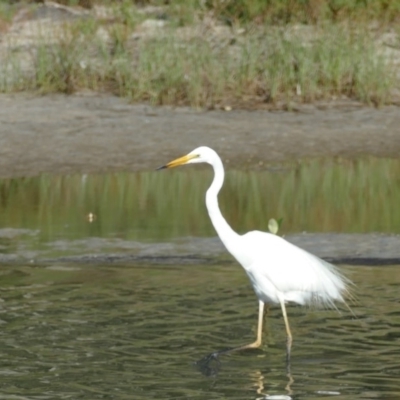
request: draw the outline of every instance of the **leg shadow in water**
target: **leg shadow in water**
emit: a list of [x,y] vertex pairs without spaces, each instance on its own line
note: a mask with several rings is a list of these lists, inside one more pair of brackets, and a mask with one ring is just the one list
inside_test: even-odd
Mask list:
[[[243,348],[229,348],[211,353],[205,356],[199,360],[194,363],[197,369],[205,376],[210,377],[218,375],[219,372],[222,366],[220,359],[219,360],[220,356],[228,354],[239,350],[243,350]],[[286,358],[286,372],[289,379],[289,387],[292,382],[291,367],[291,342],[288,341],[287,347]]]
[[[256,389],[257,400],[277,399],[284,400],[292,400],[293,392],[291,385],[295,382],[291,374],[290,353],[286,355],[286,374],[287,381],[284,389],[287,394],[279,394],[269,395],[266,391],[264,379],[265,378],[261,371],[256,371],[255,375],[256,379],[255,385]],[[220,371],[222,364],[220,356],[230,353],[238,349],[235,348],[231,349],[227,349],[211,353],[202,358],[195,363],[195,365],[202,374],[207,377],[216,377]],[[275,386],[273,391],[276,391]]]
[[235,347],[226,349],[214,352],[207,355],[194,363],[196,367],[203,375],[208,377],[215,376],[218,374],[221,368],[221,363],[219,359],[220,356],[231,352],[235,350]]

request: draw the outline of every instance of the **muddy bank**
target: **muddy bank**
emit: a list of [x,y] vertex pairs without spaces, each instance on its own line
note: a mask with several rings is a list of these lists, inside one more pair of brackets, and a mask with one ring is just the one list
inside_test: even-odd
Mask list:
[[[0,238],[3,244],[9,241],[13,244],[4,252],[0,253],[0,264],[29,264],[33,265],[50,264],[126,264],[139,263],[145,265],[163,264],[171,265],[228,264],[235,263],[234,259],[228,254],[218,237],[205,238],[193,237],[187,237],[172,239],[166,242],[153,242],[149,243],[115,238],[106,238],[92,237],[74,240],[62,239],[46,242],[45,246],[38,246],[31,239],[40,235],[39,230],[17,229],[6,228],[0,230]],[[365,265],[394,265],[400,264],[399,236],[374,233],[366,234],[303,233],[287,235],[286,240],[324,259],[336,264]]]
[[144,105],[131,105],[121,98],[91,94],[70,96],[57,95],[41,97],[20,94],[18,95],[0,95],[0,177],[30,176],[45,173],[59,174],[151,170],[173,157],[183,154],[200,145],[209,145],[220,153],[228,168],[264,168],[267,163],[310,157],[329,157],[333,156],[356,157],[363,155],[373,155],[383,157],[398,157],[400,149],[400,113],[397,107],[391,106],[380,109],[361,107],[358,103],[324,104],[303,107],[291,112],[243,111],[197,111],[188,109],[157,108]]

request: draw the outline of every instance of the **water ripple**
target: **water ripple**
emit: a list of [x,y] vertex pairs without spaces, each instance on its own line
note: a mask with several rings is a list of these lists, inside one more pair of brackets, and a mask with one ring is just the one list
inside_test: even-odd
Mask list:
[[285,329],[279,308],[272,307],[267,318],[262,349],[220,356],[218,373],[208,378],[199,373],[194,363],[209,352],[249,342],[254,339],[257,315],[257,302],[244,273],[238,266],[231,264],[219,267],[207,265],[170,267],[124,266],[41,267],[23,266],[3,267],[20,273],[4,273],[7,278],[0,288],[0,317],[3,322],[0,332],[0,372],[1,378],[0,399],[97,399],[104,398],[129,399],[167,398],[180,399],[256,399],[329,398],[352,399],[400,397],[398,378],[400,371],[400,313],[398,309],[398,295],[400,287],[400,267],[373,268],[369,267],[347,267],[346,271],[357,284],[358,302],[352,306],[355,317],[347,311],[308,310],[290,305],[288,312],[294,337],[290,372],[285,366]]

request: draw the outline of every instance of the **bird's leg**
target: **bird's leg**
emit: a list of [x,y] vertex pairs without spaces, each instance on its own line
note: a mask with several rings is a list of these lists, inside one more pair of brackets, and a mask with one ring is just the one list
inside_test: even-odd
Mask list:
[[259,304],[259,310],[258,321],[257,336],[256,341],[249,344],[237,347],[231,348],[226,349],[215,352],[214,352],[204,358],[216,358],[220,355],[242,350],[256,348],[260,347],[262,340],[263,317],[264,311],[264,303],[260,299]]
[[287,364],[290,365],[290,358],[292,342],[292,336],[286,311],[285,303],[283,299],[280,299],[280,302],[284,319],[286,328],[287,336]]
[[263,319],[264,309],[264,302],[260,300],[259,301],[259,313],[258,320],[257,337],[255,342],[235,348],[234,348],[229,351],[235,351],[247,349],[256,348],[260,347],[262,340]]
[[[227,354],[236,351],[248,349],[257,348],[261,346],[262,340],[263,317],[264,311],[264,303],[260,299],[259,304],[259,314],[258,319],[257,338],[255,342],[245,345],[238,347],[225,349],[209,354],[195,363],[203,374],[208,376],[217,374],[220,366],[218,359],[219,355]],[[215,366],[211,364],[215,362]]]

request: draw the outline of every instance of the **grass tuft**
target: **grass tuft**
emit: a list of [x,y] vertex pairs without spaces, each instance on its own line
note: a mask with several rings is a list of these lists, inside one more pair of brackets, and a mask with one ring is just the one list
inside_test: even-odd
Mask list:
[[[255,14],[264,15],[260,8],[274,5],[274,12],[286,10],[287,1],[263,2],[254,0],[246,2],[207,1],[200,8],[195,1],[177,2],[169,8],[160,8],[168,15],[151,18],[161,26],[146,27],[141,23],[149,18],[129,1],[125,0],[111,6],[112,17],[104,21],[89,17],[73,22],[65,23],[52,32],[46,31],[38,38],[38,43],[29,50],[30,59],[26,61],[26,51],[21,52],[11,43],[0,67],[0,91],[33,90],[43,93],[59,92],[70,93],[87,89],[92,90],[109,91],[137,102],[148,102],[159,105],[187,105],[198,108],[209,108],[230,106],[241,107],[290,107],[294,104],[341,98],[351,98],[373,105],[379,106],[393,101],[393,90],[399,86],[395,65],[381,50],[375,33],[366,25],[353,26],[343,23],[324,22],[314,26],[294,24],[281,25],[257,24],[228,27],[206,18],[206,10],[211,8],[219,17],[229,10],[241,20],[252,19]],[[200,10],[189,26],[181,26],[190,22],[184,15],[193,9]],[[332,3],[320,0],[321,7]]]

